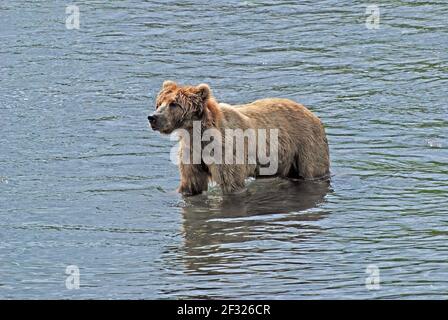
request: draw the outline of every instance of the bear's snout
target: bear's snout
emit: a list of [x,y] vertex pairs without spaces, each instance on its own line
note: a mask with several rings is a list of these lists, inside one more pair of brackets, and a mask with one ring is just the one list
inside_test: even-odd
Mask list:
[[157,129],[157,122],[158,116],[155,114],[148,116],[148,120],[150,124],[152,129],[155,130]]

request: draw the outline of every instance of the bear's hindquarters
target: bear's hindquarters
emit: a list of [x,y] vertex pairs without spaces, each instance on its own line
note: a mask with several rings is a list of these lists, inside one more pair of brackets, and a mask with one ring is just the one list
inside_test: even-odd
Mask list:
[[330,174],[329,166],[330,168],[329,149],[327,140],[325,136],[317,136],[298,146],[298,151],[294,158],[294,162],[292,165],[287,177],[309,180],[328,178]]

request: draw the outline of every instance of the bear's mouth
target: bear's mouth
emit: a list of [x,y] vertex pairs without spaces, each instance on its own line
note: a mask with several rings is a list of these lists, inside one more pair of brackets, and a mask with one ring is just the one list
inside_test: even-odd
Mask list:
[[150,122],[148,123],[150,128],[155,131],[159,131],[160,130],[158,126],[155,124]]
[[172,130],[164,128],[162,128],[155,124],[150,124],[150,126],[153,131],[157,131],[161,133],[162,134],[169,134],[173,131]]
[[157,128],[159,129],[153,129],[158,131],[162,134],[171,134],[173,130],[167,129],[163,129]]

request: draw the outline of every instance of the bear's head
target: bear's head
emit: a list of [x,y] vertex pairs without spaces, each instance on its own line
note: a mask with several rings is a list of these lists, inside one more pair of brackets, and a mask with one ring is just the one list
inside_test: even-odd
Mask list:
[[193,127],[193,121],[202,121],[207,118],[208,106],[212,98],[210,88],[207,84],[201,84],[197,86],[178,86],[174,81],[165,81],[162,88],[157,97],[156,102],[156,111],[151,115],[147,117],[152,129],[160,131],[161,133],[168,134],[177,129],[189,129]]

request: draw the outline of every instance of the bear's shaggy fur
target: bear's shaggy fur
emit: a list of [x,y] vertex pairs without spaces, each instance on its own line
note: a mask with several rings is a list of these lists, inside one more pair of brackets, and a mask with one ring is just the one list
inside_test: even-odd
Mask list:
[[[205,84],[194,86],[179,86],[171,81],[165,81],[156,101],[156,112],[149,118],[152,128],[166,134],[170,133],[177,129],[184,129],[193,135],[193,120],[201,121],[202,131],[212,128],[220,130],[225,145],[225,129],[278,129],[278,169],[274,175],[287,178],[311,180],[328,177],[330,161],[328,144],[324,128],[320,120],[310,111],[305,107],[293,101],[287,99],[273,98],[261,99],[248,104],[233,106],[217,102],[211,93],[209,86]],[[260,164],[205,164],[203,160],[200,164],[186,164],[179,161],[181,181],[178,191],[186,195],[195,195],[207,190],[209,180],[216,182],[226,194],[244,189],[246,177],[259,177]],[[179,155],[181,160],[185,151],[192,151],[192,141],[186,143],[181,137]]]

